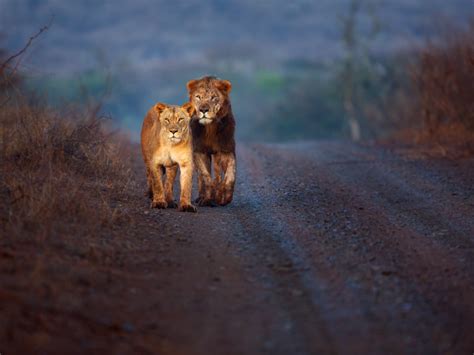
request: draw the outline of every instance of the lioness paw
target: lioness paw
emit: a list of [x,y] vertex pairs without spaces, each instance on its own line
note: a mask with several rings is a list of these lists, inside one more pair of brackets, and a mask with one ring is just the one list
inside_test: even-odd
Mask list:
[[163,209],[167,208],[167,204],[168,205],[166,201],[153,201],[151,204],[151,208],[154,208]]
[[181,204],[178,210],[182,212],[197,212],[197,208],[191,204]]
[[169,200],[168,202],[167,200],[167,208],[174,208],[178,207],[177,203],[173,200]]

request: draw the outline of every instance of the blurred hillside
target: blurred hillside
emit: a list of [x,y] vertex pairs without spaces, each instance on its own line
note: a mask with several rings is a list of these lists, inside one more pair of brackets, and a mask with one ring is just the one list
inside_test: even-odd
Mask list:
[[[26,39],[54,15],[54,24],[49,33],[36,43],[23,62],[26,79],[31,87],[45,89],[51,101],[104,99],[104,110],[135,134],[139,130],[144,113],[157,100],[180,104],[186,100],[185,84],[187,80],[207,74],[214,74],[233,81],[233,104],[238,122],[239,139],[285,140],[328,137],[347,137],[349,133],[345,120],[341,88],[346,84],[341,69],[347,56],[342,34],[351,0],[287,1],[280,0],[255,2],[250,0],[232,1],[217,0],[203,1],[90,1],[75,2],[58,0],[38,1],[0,0],[0,33],[5,34],[2,45],[13,51],[24,43]],[[356,68],[358,77],[354,79],[362,89],[358,92],[364,99],[377,100],[380,94],[403,84],[405,78],[399,67],[410,57],[410,49],[436,36],[446,23],[455,23],[462,27],[474,14],[474,2],[470,0],[398,0],[372,1],[366,0],[357,15],[356,37],[362,39]],[[367,122],[362,125],[364,136],[378,135],[374,128]]]

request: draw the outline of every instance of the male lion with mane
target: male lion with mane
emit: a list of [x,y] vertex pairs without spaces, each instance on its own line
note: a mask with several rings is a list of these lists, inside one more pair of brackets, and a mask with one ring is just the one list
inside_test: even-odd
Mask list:
[[[195,109],[195,115],[191,122],[194,152],[194,159],[198,174],[198,184],[199,196],[196,201],[201,206],[226,205],[232,201],[235,183],[236,167],[234,131],[235,131],[235,122],[231,108],[229,95],[232,86],[229,81],[207,76],[200,79],[192,80],[187,83],[190,100]],[[211,163],[214,171],[214,180],[212,180],[211,169]]]
[[[179,165],[180,171],[180,200],[179,211],[196,212],[196,208],[191,203],[193,164],[192,136],[190,129],[190,122],[194,109],[192,104],[187,103],[182,106],[174,106],[158,103],[148,111],[143,123],[141,134],[141,144],[143,157],[146,168],[148,188],[148,194],[152,199],[151,208],[176,208],[173,195],[173,187]],[[163,188],[162,175],[166,174],[166,180]]]

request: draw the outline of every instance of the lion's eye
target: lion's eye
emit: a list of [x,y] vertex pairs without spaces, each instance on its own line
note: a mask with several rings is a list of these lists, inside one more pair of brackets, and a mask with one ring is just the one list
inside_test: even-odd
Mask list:
[[201,100],[201,97],[198,95],[195,96],[196,100]]
[[184,118],[182,117],[177,121],[180,123],[184,121]]
[[218,97],[216,96],[214,96],[210,99],[215,102],[218,101]]
[[165,124],[169,124],[171,122],[167,119],[163,120],[165,121]]

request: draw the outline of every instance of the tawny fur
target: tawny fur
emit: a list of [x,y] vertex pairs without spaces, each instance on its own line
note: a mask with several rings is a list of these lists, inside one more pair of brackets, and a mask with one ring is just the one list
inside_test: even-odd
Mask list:
[[[180,196],[179,211],[197,212],[195,208],[191,203],[193,164],[193,156],[192,135],[190,131],[190,122],[194,109],[190,102],[180,107],[158,103],[148,111],[143,123],[141,134],[141,145],[143,158],[145,162],[149,195],[152,199],[151,208],[158,208],[176,207],[173,197],[173,185],[179,166],[180,172]],[[163,186],[163,174],[167,175]]]
[[[231,82],[207,76],[200,79],[192,80],[187,83],[190,100],[195,109],[195,114],[191,122],[194,152],[194,159],[198,176],[198,184],[199,196],[196,202],[201,206],[218,204],[225,205],[232,201],[234,190],[236,173],[235,140],[234,136],[235,128],[235,122],[232,111],[229,95],[231,88]],[[214,170],[214,178],[212,177],[211,166]]]

